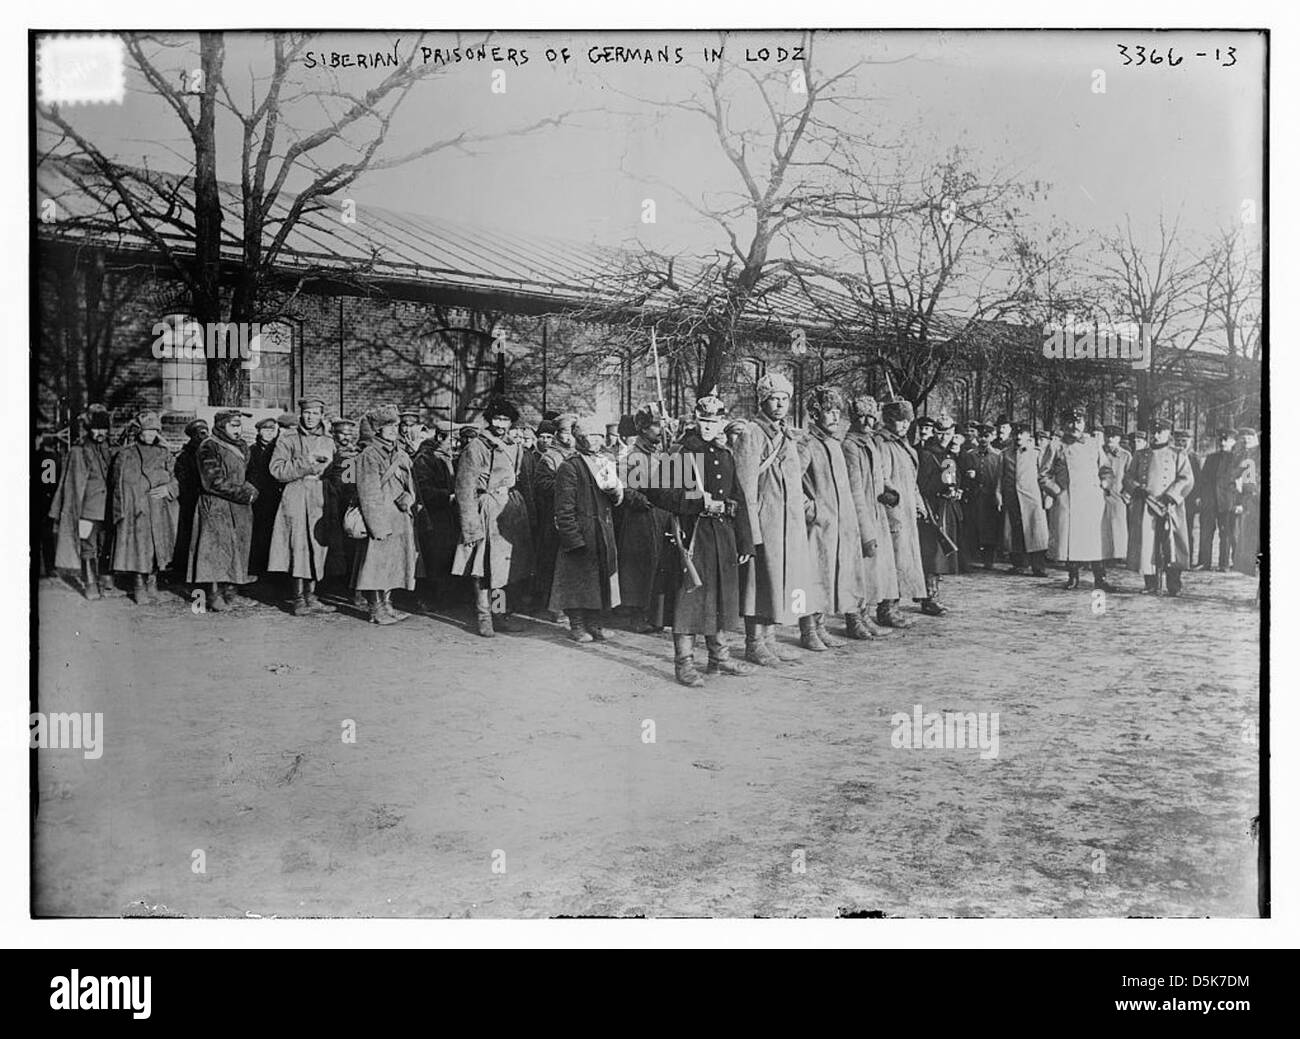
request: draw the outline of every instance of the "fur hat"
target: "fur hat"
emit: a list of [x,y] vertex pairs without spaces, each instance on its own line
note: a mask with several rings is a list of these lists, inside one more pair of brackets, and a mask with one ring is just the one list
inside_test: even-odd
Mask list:
[[860,395],[849,400],[847,405],[850,417],[857,419],[868,417],[880,417],[880,404],[873,395]]
[[788,396],[793,396],[793,387],[789,379],[783,374],[779,372],[768,372],[759,379],[756,385],[757,401],[761,404],[774,395],[782,393]]
[[150,429],[157,431],[161,431],[162,427],[160,417],[157,412],[151,411],[141,411],[137,416],[136,422],[141,430]]
[[111,420],[109,412],[100,405],[92,405],[85,416],[85,424],[87,429],[94,430],[98,429],[107,430],[111,428]]
[[833,386],[819,386],[806,395],[805,404],[809,412],[815,415],[822,415],[831,410],[844,410],[844,396],[838,388]]
[[909,401],[901,399],[884,402],[882,410],[882,417],[885,422],[906,421],[910,422],[915,418],[913,406]]
[[641,432],[653,425],[661,424],[661,420],[655,408],[648,404],[642,406],[632,417],[636,432]]
[[400,415],[397,407],[393,405],[385,405],[371,411],[367,416],[372,429],[376,431],[387,425],[399,424]]
[[184,432],[188,437],[192,437],[201,430],[206,434],[209,430],[209,426],[206,420],[196,418],[188,423],[184,428]]
[[558,428],[555,419],[544,419],[536,426],[536,432],[537,436],[548,435],[554,436]]
[[494,395],[487,402],[482,413],[483,420],[488,421],[494,417],[506,417],[513,423],[519,421],[520,413],[516,405],[502,396]]

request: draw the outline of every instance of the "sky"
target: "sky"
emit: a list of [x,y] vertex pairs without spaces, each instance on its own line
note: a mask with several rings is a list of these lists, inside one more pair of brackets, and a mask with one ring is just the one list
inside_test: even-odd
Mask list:
[[[995,32],[835,32],[813,40],[816,67],[828,73],[862,62],[846,83],[858,103],[843,125],[878,142],[872,159],[887,163],[900,152],[933,158],[960,144],[986,166],[1052,185],[1031,216],[1040,230],[1067,225],[1089,240],[1131,219],[1139,238],[1150,235],[1159,216],[1178,217],[1191,239],[1240,223],[1246,199],[1262,212],[1264,38],[1244,32],[1044,31]],[[565,127],[477,145],[472,156],[447,149],[401,167],[366,174],[347,193],[360,206],[379,205],[520,231],[616,245],[637,241],[662,250],[700,250],[721,244],[717,232],[662,184],[675,185],[693,199],[718,198],[739,184],[704,119],[650,103],[683,99],[702,84],[703,48],[721,43],[716,33],[498,34],[487,41],[500,49],[501,60],[463,61],[416,87],[394,121],[385,150],[393,156],[460,133],[494,135],[567,112]],[[64,109],[79,129],[118,159],[181,171],[186,141],[176,116],[132,73],[125,103]],[[365,92],[383,77],[382,68],[325,69],[333,52],[411,51],[418,33],[323,35],[292,74],[301,88]],[[744,83],[747,72],[787,74],[795,65],[778,57],[804,43],[799,33],[762,33],[732,35],[725,43],[736,123],[762,128],[768,118]],[[234,95],[241,103],[270,58],[269,37],[259,33],[228,35],[226,70]],[[186,35],[159,62],[178,79],[186,67],[198,67],[197,39]],[[219,164],[222,176],[237,179],[238,138],[233,120],[220,125]],[[669,48],[668,64],[599,60],[614,47]],[[294,125],[313,130],[321,111],[305,100],[293,112]],[[458,41],[442,33],[424,38],[424,47],[448,49]],[[655,200],[655,223],[642,221],[646,198]],[[1138,60],[1157,52],[1165,61]]]

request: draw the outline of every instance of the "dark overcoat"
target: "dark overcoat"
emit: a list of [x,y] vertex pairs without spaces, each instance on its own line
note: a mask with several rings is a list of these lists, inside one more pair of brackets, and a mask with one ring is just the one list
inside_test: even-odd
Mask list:
[[253,538],[250,553],[249,572],[254,575],[265,574],[267,570],[272,533],[284,486],[270,472],[269,466],[277,440],[267,444],[257,438],[250,447],[246,477],[259,491],[253,506]]
[[245,479],[248,447],[241,438],[235,443],[215,434],[201,442],[196,454],[201,490],[196,508],[186,579],[192,583],[227,582],[241,584],[249,583],[248,562],[252,536],[252,504],[257,495],[256,488]]
[[112,450],[106,441],[98,443],[87,438],[71,448],[63,474],[50,507],[49,515],[58,525],[55,565],[60,568],[78,569],[81,563],[79,525],[81,519],[104,521],[108,515],[108,475],[112,460]]
[[963,519],[968,545],[972,548],[993,548],[1000,545],[1002,538],[1001,452],[994,448],[978,446],[964,450],[960,462],[963,478]]
[[538,455],[534,486],[535,502],[537,559],[535,588],[538,596],[543,603],[549,601],[558,549],[558,536],[554,523],[554,487],[556,474],[561,464],[574,454],[573,450],[554,444]]
[[189,438],[177,454],[172,472],[178,484],[178,516],[176,540],[172,570],[181,575],[187,570],[195,510],[202,490],[197,463],[197,451],[200,441]]
[[815,597],[817,582],[809,545],[797,431],[761,415],[746,424],[735,440],[734,461],[748,512],[748,525],[757,546],[753,562],[741,570],[741,608],[744,616],[762,617],[763,621],[785,624],[794,623],[800,615],[818,612],[822,607]]
[[[757,561],[751,558],[743,567],[738,564],[738,556],[752,556],[755,548],[750,523],[753,512],[748,505],[738,466],[729,449],[714,442],[705,443],[693,428],[672,451],[690,456],[693,474],[688,486],[647,489],[646,494],[654,504],[678,518],[683,546],[689,553],[702,583],[695,589],[687,577],[679,549],[670,545],[676,573],[673,612],[674,633],[714,635],[721,631],[741,629],[743,604],[741,573],[753,568]],[[705,514],[703,490],[719,501],[734,503],[730,509],[734,516]],[[792,444],[791,455],[797,458],[797,452]]]
[[839,440],[814,423],[798,444],[803,470],[802,484],[805,502],[812,504],[807,511],[807,528],[816,584],[816,600],[824,611],[834,614],[857,612],[867,591],[863,562],[865,545],[858,518],[866,504],[858,500],[862,491],[850,482],[843,449]]
[[345,447],[338,444],[331,462],[321,477],[324,496],[324,521],[328,542],[328,552],[325,563],[325,575],[332,577],[346,576],[350,581],[355,570],[356,556],[362,541],[348,536],[343,529],[343,519],[348,509],[358,504],[356,466],[362,448],[358,443]]
[[[172,454],[165,445],[158,443],[148,445],[138,442],[119,449],[109,469],[114,529],[112,567],[115,571],[147,574],[168,566],[174,555],[178,507],[178,487],[173,474]],[[165,498],[154,498],[149,492],[156,488],[165,488]]]
[[859,510],[859,527],[865,546],[874,541],[873,555],[864,558],[864,576],[866,581],[865,602],[869,604],[898,599],[898,579],[886,506],[878,500],[883,487],[880,477],[881,462],[878,441],[875,434],[869,431],[852,431],[845,435],[842,445],[855,505]]
[[[960,508],[957,498],[960,480],[957,459],[935,440],[919,448],[917,483],[921,497],[935,523],[956,544],[960,535]],[[924,572],[930,574],[953,574],[959,571],[958,553],[947,554],[938,533],[929,522],[918,521],[918,539],[921,551]]]
[[615,513],[618,553],[620,593],[623,605],[647,611],[647,619],[654,624],[662,624],[663,595],[673,572],[667,548],[670,514],[654,505],[647,495],[648,481],[637,474],[658,480],[667,469],[659,463],[664,456],[655,445],[638,436],[622,463],[628,475],[628,484],[623,501]]
[[423,442],[412,461],[412,472],[420,508],[416,520],[416,533],[424,574],[436,580],[449,576],[459,536],[456,510],[454,503],[455,476],[449,440],[440,445],[429,439]]
[[548,608],[558,611],[569,609],[608,610],[620,604],[617,550],[613,518],[614,503],[622,500],[622,490],[614,497],[599,488],[584,455],[577,453],[561,464],[556,474],[554,493],[554,520],[559,546]]
[[415,588],[416,544],[412,514],[416,499],[411,460],[402,448],[375,436],[357,457],[355,466],[358,503],[369,537],[361,543],[357,553],[354,586],[358,591],[380,591],[398,588],[411,589]]

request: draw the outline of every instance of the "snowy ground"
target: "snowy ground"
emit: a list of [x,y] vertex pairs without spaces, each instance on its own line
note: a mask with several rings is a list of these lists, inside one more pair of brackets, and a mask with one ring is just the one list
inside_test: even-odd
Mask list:
[[[58,579],[40,582],[40,710],[103,713],[104,753],[92,761],[76,750],[40,750],[34,912],[43,915],[545,917],[562,915],[749,916],[1254,916],[1257,851],[1248,830],[1258,808],[1259,612],[1251,605],[1255,581],[1235,574],[1191,574],[1181,601],[1137,596],[1138,576],[1119,571],[1121,587],[1096,614],[1091,590],[1063,591],[1062,582],[980,573],[944,581],[951,613],[877,643],[857,644],[748,679],[711,677],[702,691],[674,684],[669,641],[615,630],[606,646],[572,645],[557,626],[532,621],[527,632],[486,641],[464,631],[462,614],[375,628],[346,613],[295,620],[271,605],[250,603],[229,614],[196,616],[178,596],[140,608],[119,594],[92,604]],[[998,752],[892,746],[892,716],[922,710],[998,713]]]

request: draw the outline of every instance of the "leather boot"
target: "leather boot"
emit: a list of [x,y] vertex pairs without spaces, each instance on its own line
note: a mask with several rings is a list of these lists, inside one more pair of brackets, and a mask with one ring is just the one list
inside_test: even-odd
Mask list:
[[157,602],[159,597],[158,584],[158,575],[155,571],[147,575],[146,582],[146,594],[151,602]]
[[138,605],[148,602],[147,588],[144,574],[140,573],[133,573],[133,585],[130,597],[134,603]]
[[312,580],[305,580],[304,585],[304,598],[310,611],[316,613],[332,613],[337,612],[337,607],[319,600],[316,596],[316,582]]
[[1110,593],[1116,591],[1116,588],[1107,581],[1104,567],[1100,563],[1094,565],[1092,569],[1094,588]]
[[769,651],[773,655],[782,663],[797,663],[802,655],[793,650],[787,650],[777,639],[777,624],[762,625],[764,633],[764,641]]
[[367,604],[370,623],[378,625],[391,625],[397,623],[397,619],[390,614],[385,608],[381,592],[374,590],[369,590],[363,593]]
[[890,629],[878,625],[862,612],[845,614],[846,632],[849,638],[859,640],[867,640],[887,637],[893,634]]
[[704,681],[696,668],[694,660],[694,634],[683,635],[674,633],[673,637],[675,660],[675,670],[676,680],[682,685],[693,688],[704,687]]
[[706,644],[708,648],[708,662],[706,670],[710,673],[719,673],[731,676],[745,676],[750,674],[750,669],[744,664],[734,660],[731,655],[730,648],[723,640],[721,635],[706,636]]
[[368,600],[366,593],[354,589],[352,593],[352,601],[353,607],[359,610],[368,610]]
[[592,633],[587,630],[586,615],[587,610],[571,609],[566,611],[569,619],[569,636],[572,641],[579,643],[590,643],[594,641]]
[[209,585],[206,595],[207,603],[207,609],[211,612],[224,612],[230,609],[221,593],[221,588],[219,583],[215,582]]
[[395,609],[392,603],[392,590],[384,590],[379,593],[382,606],[387,615],[397,622],[403,621],[407,619],[411,616],[409,613]]
[[1147,594],[1154,595],[1159,593],[1159,574],[1149,575],[1143,574],[1144,587],[1142,594]]
[[902,614],[897,600],[891,600],[878,603],[876,621],[883,626],[891,628],[902,629],[909,628],[915,624],[914,620]]
[[836,649],[841,648],[846,644],[841,640],[831,636],[825,625],[825,614],[820,612],[814,615],[814,630],[819,640],[829,649]]
[[1068,590],[1077,588],[1079,584],[1079,571],[1078,567],[1069,567],[1067,578],[1064,588]]
[[473,582],[477,628],[477,632],[480,636],[488,638],[494,637],[493,617],[491,611],[491,590],[484,587],[481,579],[474,577]]
[[781,666],[781,661],[769,648],[763,638],[763,629],[754,618],[748,616],[745,620],[746,635],[745,646],[745,660],[753,664],[764,667],[777,667]]
[[602,614],[600,610],[586,610],[584,619],[586,629],[594,641],[601,642],[607,641],[607,635],[602,625]]
[[88,559],[82,559],[82,570],[83,592],[85,598],[92,601],[100,599],[101,595],[95,563]]
[[1177,567],[1171,567],[1166,570],[1166,582],[1167,590],[1166,594],[1171,597],[1176,597],[1180,595],[1182,589],[1181,572]]
[[309,616],[310,608],[306,598],[306,581],[301,578],[292,578],[292,585],[293,591],[291,611],[293,616],[298,617]]
[[803,649],[813,652],[825,652],[828,648],[817,636],[815,618],[812,614],[799,617],[800,644]]

